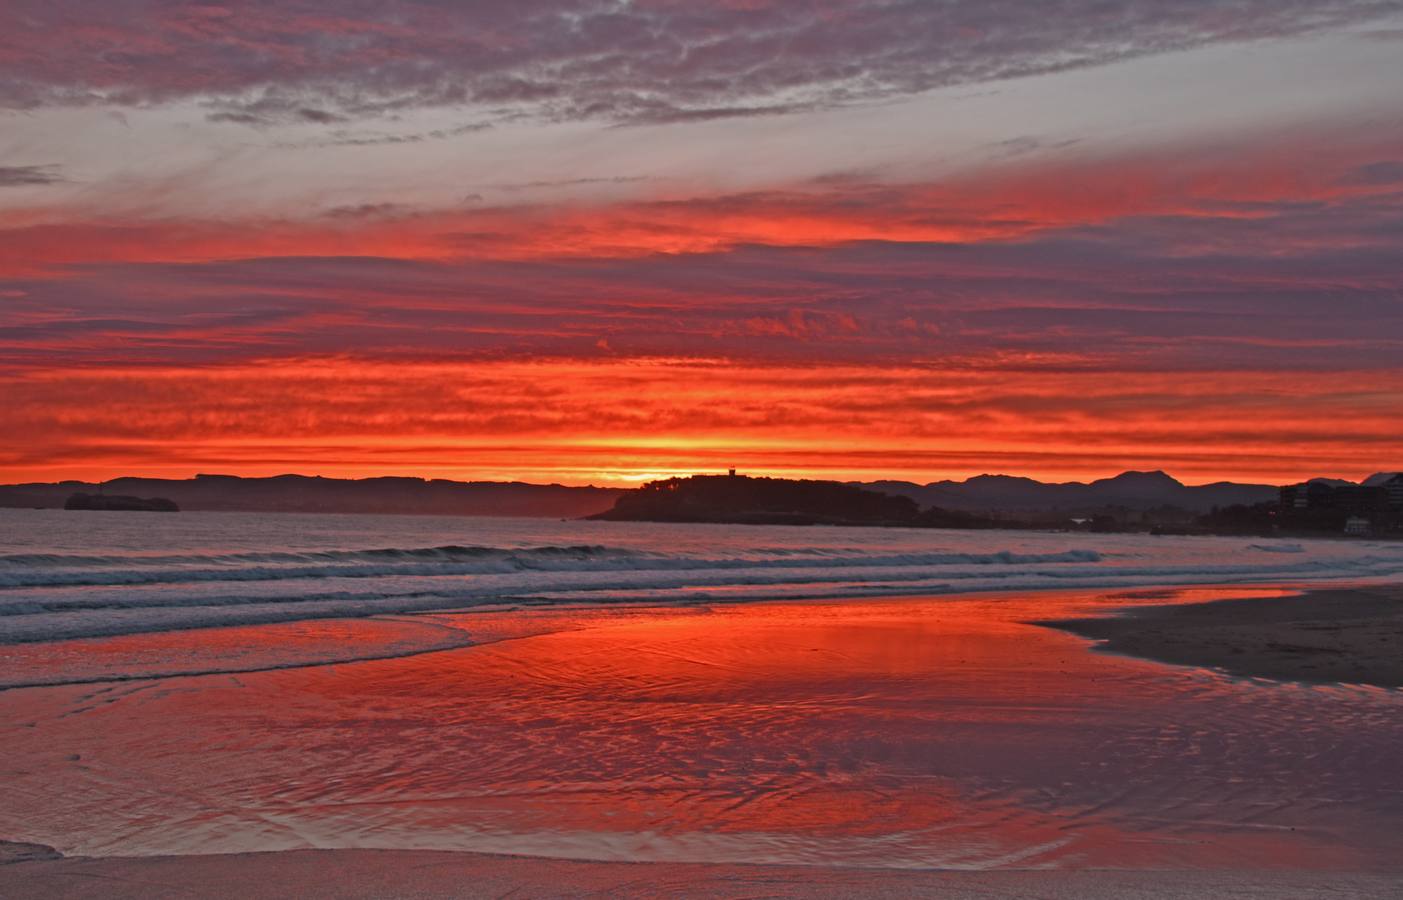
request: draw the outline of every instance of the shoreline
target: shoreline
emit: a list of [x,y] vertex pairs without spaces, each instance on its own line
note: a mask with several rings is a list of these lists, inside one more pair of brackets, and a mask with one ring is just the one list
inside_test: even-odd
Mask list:
[[[1403,687],[1403,660],[1369,658],[1365,673],[1381,664],[1386,668],[1387,683],[1366,678],[1354,680],[1311,673],[1311,669],[1284,664],[1264,668],[1262,647],[1249,652],[1236,645],[1213,652],[1212,648],[1184,646],[1177,633],[1191,631],[1202,615],[1214,617],[1207,628],[1223,624],[1216,613],[1185,612],[1226,604],[1296,601],[1302,607],[1318,602],[1308,599],[1322,594],[1335,598],[1335,609],[1318,611],[1329,621],[1304,623],[1308,630],[1324,631],[1347,627],[1336,621],[1349,602],[1339,600],[1359,593],[1383,593],[1397,596],[1396,629],[1384,635],[1346,633],[1364,650],[1375,650],[1367,638],[1380,636],[1396,638],[1384,644],[1403,652],[1403,583],[1367,587],[1346,583],[1312,588],[1311,583],[1272,581],[1149,582],[1135,585],[1088,587],[1053,586],[1012,590],[1005,587],[972,588],[950,591],[878,592],[816,597],[764,596],[740,599],[713,597],[666,603],[656,600],[536,602],[528,596],[501,599],[481,606],[429,608],[373,613],[362,616],[339,614],[277,621],[205,625],[78,636],[0,644],[0,660],[7,651],[51,645],[84,644],[168,636],[198,638],[205,635],[310,624],[412,621],[440,616],[490,616],[501,613],[550,614],[631,612],[680,612],[714,607],[892,602],[1038,596],[1056,597],[1104,591],[1180,593],[1206,589],[1243,591],[1243,597],[1129,608],[1106,616],[1025,620],[1025,624],[1072,633],[1097,642],[1089,649],[1168,664],[1217,668],[1239,676],[1314,683],[1351,683],[1393,688]],[[253,665],[228,665],[164,672],[142,671],[80,678],[6,682],[0,677],[0,694],[10,691],[294,670],[409,658],[490,645],[500,639],[465,635],[459,641],[383,653]],[[1279,624],[1269,613],[1265,623],[1252,623],[1249,616],[1229,616],[1240,629]],[[1251,597],[1251,591],[1292,591],[1287,596]],[[1307,654],[1316,648],[1300,643],[1289,645]],[[1338,647],[1341,658],[1355,651]],[[1155,622],[1159,632],[1146,627]]]
[[1403,585],[1303,588],[1301,593],[1282,597],[1226,599],[1207,602],[1135,608],[1104,617],[1033,621],[1028,623],[1064,631],[1095,641],[1091,649],[1169,664],[1215,669],[1239,677],[1302,683],[1364,685],[1387,689],[1403,689]]
[[[1095,656],[1064,624],[1170,632],[1156,623],[1226,609],[1250,624],[1352,622],[1370,611],[1403,611],[1403,584],[1241,598],[1261,587],[1236,584],[1184,597],[1176,587],[1087,596],[1071,591],[1041,613],[1066,622],[1037,622],[1037,600],[974,602],[864,608],[862,600],[741,604],[713,615],[637,617],[483,645],[486,661],[451,655],[432,665],[399,658],[354,670],[201,681],[190,690],[85,694],[14,696],[14,735],[30,764],[3,836],[58,845],[0,843],[0,897],[387,897],[646,895],[823,897],[902,896],[1004,897],[1399,896],[1403,878],[1386,829],[1368,826],[1369,802],[1339,810],[1321,800],[1395,790],[1396,723],[1369,717],[1396,707],[1397,694],[1271,690],[1214,679],[1190,720],[1244,749],[1207,778],[1189,762],[1203,738],[1177,721],[1186,680],[1151,656]],[[687,775],[657,750],[696,735],[682,759],[743,774],[728,785],[694,780],[724,814],[668,805],[671,794],[635,790],[641,776]],[[932,843],[881,846],[844,831],[856,783],[872,817],[896,811],[914,828],[958,830]],[[779,849],[666,839],[715,834],[766,835],[798,816],[852,842]],[[248,795],[325,808],[364,802],[350,819],[308,813],[297,827],[305,836],[270,835]],[[110,785],[120,788],[88,797],[93,810],[133,802],[108,825],[78,826],[46,816],[54,793]],[[386,765],[436,804],[418,832],[397,807],[403,787],[379,796]],[[499,785],[517,788],[523,773],[597,788],[601,801],[577,792],[534,792],[505,809]],[[354,761],[314,759],[290,743],[262,756],[269,739],[305,734],[313,756],[335,735],[360,749]],[[940,792],[932,776],[963,783],[1009,782],[999,795],[1019,811],[1013,819],[980,796]],[[1277,810],[1271,785],[1297,778],[1331,786]],[[120,787],[156,772],[179,789],[174,803]],[[1218,786],[1246,766],[1260,786],[1224,801]],[[509,763],[503,776],[453,751],[460,744]],[[1363,723],[1371,731],[1351,737],[1349,763],[1320,750]],[[218,756],[174,768],[211,735],[219,733]],[[212,808],[227,815],[202,836],[187,829]],[[111,841],[139,813],[150,837]],[[1314,735],[1280,725],[1305,713],[1326,730]],[[771,760],[762,784],[747,774],[756,759]],[[598,729],[633,716],[651,728]],[[791,774],[786,763],[797,752],[809,754]],[[304,793],[281,800],[289,779]],[[127,769],[156,752],[159,764]],[[385,712],[360,717],[367,701]],[[1262,751],[1289,750],[1290,763]]]
[[[115,641],[220,636],[242,631],[340,623],[350,627],[362,623],[418,622],[440,616],[491,616],[499,614],[540,614],[657,612],[662,613],[742,606],[833,604],[943,600],[953,601],[1032,596],[1058,597],[1107,591],[1142,592],[1189,592],[1206,589],[1256,591],[1312,589],[1299,582],[1286,583],[1275,581],[1150,583],[1130,585],[1085,587],[1052,586],[1016,589],[999,586],[960,589],[942,592],[925,588],[911,593],[879,591],[827,596],[761,596],[736,599],[716,596],[665,601],[649,600],[540,602],[529,596],[502,598],[477,606],[429,607],[354,615],[340,613],[270,621],[232,622],[6,642],[0,639],[0,663],[9,654],[58,645],[91,645]],[[216,675],[234,675],[335,666],[416,657],[489,645],[504,638],[484,638],[464,632],[461,640],[403,650],[274,663],[218,665],[161,672],[146,670],[77,678],[23,681],[0,678],[0,696],[9,691],[123,683]],[[1026,624],[1055,626],[1052,622],[1030,621]],[[431,621],[420,623],[436,628],[446,627]]]
[[261,899],[291,896],[350,898],[410,897],[424,899],[501,896],[517,893],[532,897],[634,896],[850,898],[876,897],[1019,898],[1027,897],[1186,900],[1225,894],[1245,898],[1302,897],[1396,897],[1403,886],[1403,873],[1311,871],[1077,869],[890,869],[814,866],[590,861],[446,851],[358,850],[297,850],[222,855],[36,859],[0,865],[0,890],[35,898],[104,898],[142,900],[195,897]]

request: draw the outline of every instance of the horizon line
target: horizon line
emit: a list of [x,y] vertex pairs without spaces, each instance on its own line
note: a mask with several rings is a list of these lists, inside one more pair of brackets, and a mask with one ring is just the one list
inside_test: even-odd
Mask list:
[[[122,480],[193,481],[203,478],[227,478],[245,480],[266,480],[280,478],[297,478],[352,482],[389,479],[466,484],[487,484],[608,490],[629,490],[650,482],[678,478],[729,474],[727,469],[670,473],[650,473],[642,477],[636,475],[600,473],[601,479],[575,482],[556,480],[531,481],[518,477],[504,476],[477,478],[402,474],[346,475],[308,474],[304,472],[246,475],[223,472],[201,472],[182,477],[158,475],[126,474],[100,479],[75,477],[50,480],[0,482],[0,487],[9,488],[36,485],[86,484],[99,486]],[[1286,481],[1240,481],[1229,477],[1197,482],[1184,481],[1163,469],[1126,469],[1114,474],[1079,480],[1049,480],[1006,472],[984,472],[962,478],[948,477],[922,481],[898,477],[858,478],[799,476],[756,471],[728,470],[738,476],[818,481],[852,484],[870,484],[882,482],[900,482],[925,487],[945,482],[963,484],[978,478],[1010,478],[1027,480],[1046,485],[1086,485],[1130,475],[1162,475],[1185,487],[1199,487],[1223,484],[1282,486],[1318,480],[1337,480],[1360,484],[1378,472],[1403,471],[1402,466],[1397,470],[1384,469],[1354,478],[1325,475],[1317,475]]]

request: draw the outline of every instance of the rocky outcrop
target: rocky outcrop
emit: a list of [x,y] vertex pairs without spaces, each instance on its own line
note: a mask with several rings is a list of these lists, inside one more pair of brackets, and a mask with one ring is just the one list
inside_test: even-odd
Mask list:
[[143,498],[130,496],[78,493],[71,494],[63,506],[67,510],[118,511],[142,511],[179,512],[179,507],[174,501],[164,498]]

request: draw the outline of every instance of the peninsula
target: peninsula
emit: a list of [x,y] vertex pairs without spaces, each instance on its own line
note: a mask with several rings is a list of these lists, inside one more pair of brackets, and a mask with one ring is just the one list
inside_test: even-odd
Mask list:
[[739,475],[732,472],[726,475],[673,478],[647,483],[634,492],[620,495],[612,509],[588,517],[599,520],[750,524],[939,527],[995,527],[998,523],[978,515],[930,507],[923,510],[913,499],[832,481],[782,479]]

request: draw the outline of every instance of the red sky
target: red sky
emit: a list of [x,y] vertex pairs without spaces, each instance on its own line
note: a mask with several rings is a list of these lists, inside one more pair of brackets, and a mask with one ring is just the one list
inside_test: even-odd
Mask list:
[[1133,468],[1163,468],[1189,482],[1362,475],[1403,465],[1403,284],[1403,20],[1389,2],[1102,4],[1068,0],[1060,17],[1016,15],[1020,3],[881,6],[862,2],[714,4],[532,2],[513,6],[240,1],[225,8],[115,4],[77,19],[73,2],[19,3],[0,13],[0,390],[12,438],[0,445],[0,481],[226,473],[390,474],[604,483],[728,467],[784,475],[925,480],[993,472],[1082,480]]

